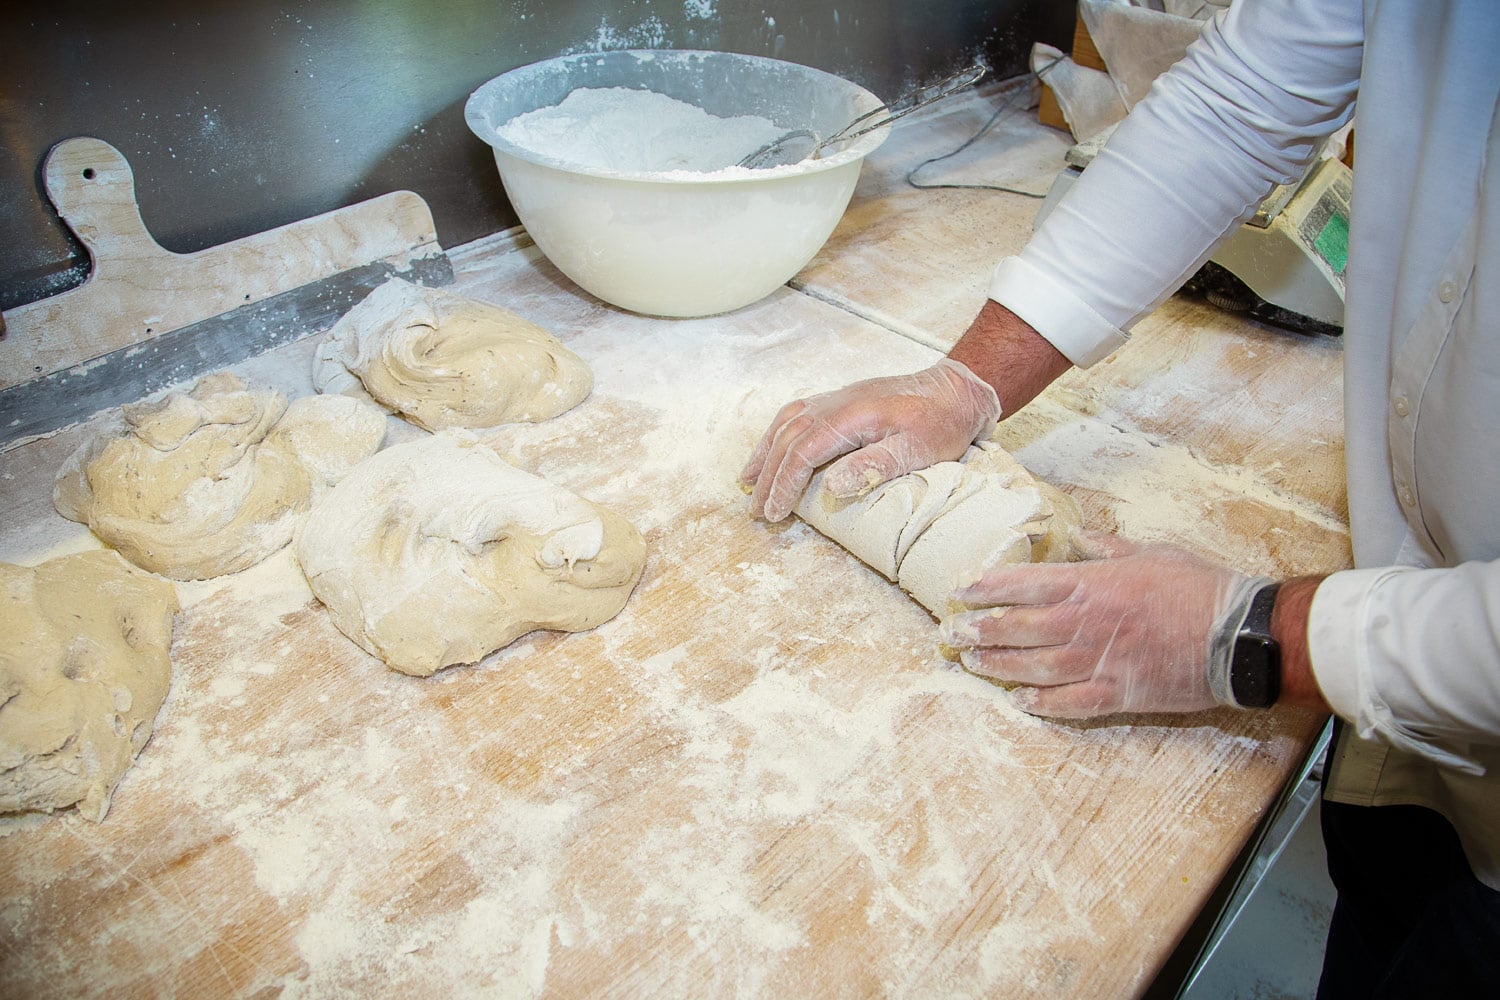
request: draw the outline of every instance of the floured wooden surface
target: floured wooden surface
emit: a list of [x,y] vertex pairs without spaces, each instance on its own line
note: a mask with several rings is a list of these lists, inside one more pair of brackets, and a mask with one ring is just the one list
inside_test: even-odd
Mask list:
[[[252,995],[649,996],[1123,996],[1143,988],[1198,911],[1311,739],[1318,721],[1297,711],[1065,725],[1029,718],[938,654],[933,620],[895,588],[803,524],[775,529],[751,520],[734,476],[767,420],[791,396],[930,363],[934,352],[790,290],[726,318],[670,322],[625,315],[579,295],[532,250],[459,256],[459,286],[551,329],[595,368],[595,395],[557,420],[485,433],[502,456],[629,516],[649,542],[647,573],[622,615],[589,634],[533,634],[482,663],[419,680],[392,672],[336,632],[285,554],[236,578],[178,588],[186,607],[175,632],[173,688],[153,739],[99,827],[69,815],[25,820],[0,842],[0,993],[34,996]],[[1096,522],[1244,557],[1248,567],[1294,571],[1320,559],[1337,530],[1304,522],[1190,456],[1166,469],[1152,447],[1053,405],[1003,426],[1024,462],[1075,490]],[[48,509],[53,451],[67,451],[67,433],[1,455],[0,498],[32,526],[0,533],[0,557],[26,562],[88,541]],[[294,395],[308,392],[311,340],[237,368]],[[1054,444],[1082,433],[1107,436],[1071,451]],[[1151,469],[1174,484],[1164,497],[1147,488]],[[1313,543],[1267,546],[1278,531]]]
[[[1007,107],[994,127],[956,158],[926,167],[916,176],[925,183],[999,184],[1044,194],[1059,171],[1071,138],[1039,124],[1008,91],[989,89],[950,99],[899,127],[869,161],[844,219],[824,249],[792,282],[808,293],[851,309],[909,337],[945,350],[960,337],[983,303],[993,267],[1002,256],[1018,252],[1029,238],[1040,200],[997,191],[913,189],[904,177],[924,160],[960,147],[998,108]],[[1345,521],[1341,342],[1333,338],[1309,338],[1263,326],[1176,295],[1137,326],[1128,345],[1088,371],[1072,371],[1050,388],[1043,398],[1155,440],[1185,446],[1212,466],[1252,469],[1317,518]]]
[[[1149,984],[1311,742],[1321,720],[1296,711],[1057,724],[1016,713],[990,685],[941,658],[933,618],[875,573],[806,526],[754,523],[734,477],[770,416],[792,397],[931,363],[977,311],[993,260],[1024,243],[1036,203],[997,192],[910,191],[902,179],[911,165],[963,142],[990,112],[957,98],[901,127],[869,167],[844,226],[790,290],[727,317],[669,322],[622,314],[583,295],[536,254],[498,241],[454,254],[459,289],[495,302],[552,331],[594,367],[596,393],[562,418],[484,433],[508,460],[627,515],[648,539],[647,573],[620,617],[587,634],[534,633],[478,665],[413,679],[390,670],[336,632],[286,553],[235,578],[181,587],[172,689],[154,737],[98,827],[70,814],[14,822],[0,842],[0,994],[34,996],[448,995],[453,996],[1129,996]],[[1140,327],[1132,345],[1089,373],[1072,373],[996,433],[1030,470],[1073,494],[1090,526],[1181,544],[1270,575],[1329,570],[1345,564],[1337,344],[1290,338],[1175,299]],[[51,474],[77,441],[77,428],[0,454],[0,558],[25,562],[95,543],[50,509]],[[1022,119],[927,178],[1045,186],[1067,140]],[[310,391],[311,338],[235,367],[249,379],[299,396]],[[394,440],[423,433],[393,420]]]
[[[818,255],[792,280],[795,287],[859,313],[921,341],[946,348],[960,336],[982,304],[995,262],[1025,246],[1041,199],[1003,191],[964,189],[918,189],[907,183],[907,174],[920,167],[914,179],[921,184],[996,185],[1045,196],[1072,142],[1066,133],[1040,126],[1027,108],[1029,90],[989,86],[948,98],[897,123],[887,141],[868,158],[845,216]],[[950,153],[975,136],[998,111],[996,122],[960,154],[923,166],[924,161]]]

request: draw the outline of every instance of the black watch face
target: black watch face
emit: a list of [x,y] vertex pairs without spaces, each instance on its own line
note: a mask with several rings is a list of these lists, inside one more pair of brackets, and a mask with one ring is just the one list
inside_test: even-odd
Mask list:
[[1236,638],[1230,677],[1232,693],[1237,704],[1243,707],[1267,707],[1274,704],[1279,695],[1280,665],[1279,648],[1271,637],[1241,634]]

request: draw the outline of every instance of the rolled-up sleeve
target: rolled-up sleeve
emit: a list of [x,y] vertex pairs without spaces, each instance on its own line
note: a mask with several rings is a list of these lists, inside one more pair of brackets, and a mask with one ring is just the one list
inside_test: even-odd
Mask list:
[[1326,137],[1350,119],[1359,77],[1363,20],[1361,4],[1347,0],[1243,0],[1214,20],[1184,58],[1162,76],[1047,218],[1025,250],[997,265],[989,295],[1029,322],[1075,364],[1089,366],[1123,343],[1130,328],[1178,288],[1276,185],[1299,177]]

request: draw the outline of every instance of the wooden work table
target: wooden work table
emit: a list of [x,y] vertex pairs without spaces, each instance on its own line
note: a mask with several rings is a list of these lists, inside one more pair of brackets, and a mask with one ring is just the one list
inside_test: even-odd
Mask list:
[[[239,576],[181,587],[172,690],[153,737],[98,826],[71,813],[20,820],[0,842],[0,994],[7,996],[954,996],[1119,997],[1146,988],[1306,753],[1323,720],[1295,710],[1053,723],[1016,712],[997,689],[941,656],[932,618],[890,584],[799,522],[775,527],[751,520],[735,475],[775,409],[796,395],[930,364],[977,311],[990,267],[1024,241],[1037,201],[994,191],[909,189],[907,170],[970,136],[1004,96],[990,92],[943,104],[901,129],[872,160],[841,229],[793,285],[727,317],[669,322],[622,313],[579,292],[523,240],[496,238],[453,253],[458,289],[502,304],[553,331],[595,368],[595,394],[562,418],[482,435],[512,461],[629,516],[650,546],[645,577],[620,616],[589,634],[533,634],[479,663],[422,679],[396,674],[337,633],[285,553]],[[1268,575],[1326,571],[1346,566],[1338,342],[1295,338],[1174,298],[1110,361],[1067,377],[1003,426],[998,436],[1034,471],[1078,497],[1089,525],[1186,545]],[[79,437],[73,429],[0,455],[0,558],[25,562],[97,543],[50,509],[51,474]],[[1018,109],[937,174],[1045,190],[1068,142]],[[307,394],[311,340],[236,366],[253,381]]]

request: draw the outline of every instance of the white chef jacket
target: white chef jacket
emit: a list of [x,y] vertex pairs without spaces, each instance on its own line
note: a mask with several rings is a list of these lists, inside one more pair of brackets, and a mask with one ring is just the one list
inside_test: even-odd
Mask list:
[[1500,75],[1500,3],[1489,0],[1237,0],[1136,108],[1022,252],[997,266],[989,294],[1027,320],[1075,364],[1089,366],[1125,342],[1127,330],[1194,272],[1276,184],[1299,177],[1323,139],[1358,111],[1345,308],[1345,421],[1349,511],[1356,568],[1333,574],[1317,588],[1308,640],[1316,681],[1336,713],[1352,724],[1330,760],[1330,799],[1361,804],[1418,804],[1434,808],[1454,823],[1476,875],[1500,890],[1500,141],[1495,124]]

